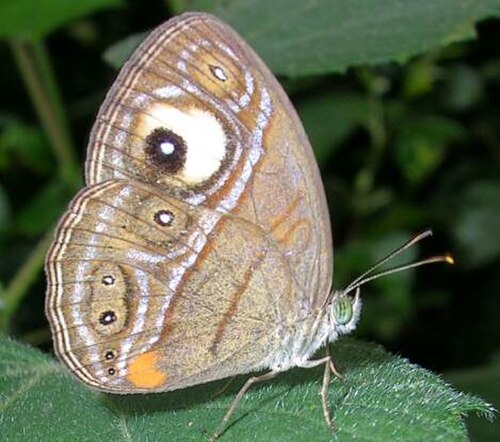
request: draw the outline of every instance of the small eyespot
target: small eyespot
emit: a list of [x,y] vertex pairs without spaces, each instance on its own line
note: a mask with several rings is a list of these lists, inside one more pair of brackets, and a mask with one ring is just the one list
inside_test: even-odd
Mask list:
[[113,376],[114,374],[115,376],[116,371],[115,369],[111,367],[112,368],[110,368],[107,370],[109,375]]
[[108,325],[116,321],[117,317],[114,311],[108,310],[100,314],[99,321],[102,325]]
[[226,74],[222,68],[218,66],[216,66],[210,65],[209,67],[211,72],[214,77],[223,82],[227,81],[228,78]]
[[181,170],[185,163],[186,159],[187,147],[183,138],[167,128],[156,128],[146,137],[145,144],[146,153],[150,161],[164,172],[171,174],[175,174]]
[[113,276],[109,275],[104,275],[102,279],[102,284],[109,286],[109,285],[113,285],[115,281],[115,279]]
[[105,354],[105,359],[109,361],[109,360],[113,360],[115,356],[114,352],[112,351],[107,351]]
[[154,214],[154,221],[158,224],[162,226],[171,226],[173,222],[175,217],[173,213],[169,210],[160,210]]

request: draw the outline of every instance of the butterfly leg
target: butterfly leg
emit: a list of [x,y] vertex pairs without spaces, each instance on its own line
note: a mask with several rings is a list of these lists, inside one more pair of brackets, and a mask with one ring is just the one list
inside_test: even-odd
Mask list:
[[304,368],[311,368],[319,365],[324,364],[324,372],[322,386],[320,393],[322,401],[323,414],[326,424],[331,430],[335,429],[331,416],[331,411],[328,398],[330,384],[331,374],[332,373],[341,380],[343,377],[336,367],[332,357],[329,352],[327,347],[325,357],[314,361],[308,361],[300,366]]
[[334,368],[331,356],[327,353],[325,357],[317,360],[309,361],[300,365],[301,367],[306,368],[310,368],[315,367],[319,365],[324,364],[324,372],[322,386],[320,392],[322,403],[323,413],[326,424],[329,428],[333,430],[334,428],[333,422],[331,418],[331,412],[329,403],[328,399],[328,395],[330,382],[330,375],[332,371],[335,375],[338,371],[331,369]]
[[219,426],[215,432],[210,439],[210,442],[216,441],[221,435],[225,429],[228,422],[239,403],[245,394],[251,387],[254,384],[258,382],[269,380],[273,378],[281,372],[278,371],[272,371],[262,375],[249,378],[240,390],[236,396],[233,400],[228,410],[224,416]]
[[334,430],[334,427],[331,415],[331,410],[328,398],[329,388],[330,384],[330,380],[331,366],[330,368],[331,360],[330,356],[326,362],[325,361],[324,367],[324,371],[322,387],[320,393],[322,401],[322,405],[324,418],[327,425],[329,429]]
[[220,396],[225,393],[236,378],[237,377],[231,377],[228,381],[224,383],[224,385],[220,388],[213,394],[212,399],[214,399]]
[[336,367],[332,356],[330,355],[329,367],[332,373],[338,378],[342,380],[344,379],[343,375],[338,371]]

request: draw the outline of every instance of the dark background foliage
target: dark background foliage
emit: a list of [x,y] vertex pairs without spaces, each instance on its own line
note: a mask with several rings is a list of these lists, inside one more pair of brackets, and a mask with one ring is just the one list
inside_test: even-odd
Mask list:
[[[500,278],[498,270],[500,262],[500,82],[500,22],[492,18],[477,22],[476,38],[430,49],[401,63],[392,62],[367,66],[359,63],[340,73],[338,67],[324,72],[279,76],[302,117],[320,165],[330,206],[335,238],[335,286],[340,288],[413,233],[432,226],[435,236],[405,256],[407,260],[448,251],[456,257],[455,266],[435,265],[379,280],[363,288],[364,308],[356,335],[379,343],[425,367],[447,374],[452,382],[493,402],[499,400],[500,342]],[[8,15],[0,16],[4,41],[0,46],[0,76],[2,88],[0,107],[0,324],[4,333],[51,352],[51,338],[43,312],[45,282],[42,271],[43,256],[54,225],[81,182],[81,166],[88,133],[100,102],[117,72],[102,60],[103,53],[113,44],[135,33],[149,29],[180,10],[189,9],[192,2],[177,0],[172,2],[128,0],[116,8],[102,9],[102,5],[118,6],[119,1],[89,1],[89,8],[60,19],[61,25],[37,29],[33,35],[27,30],[33,21],[43,22],[41,17],[30,17],[30,7],[26,7],[26,24],[9,22]],[[44,80],[46,107],[37,109],[30,97],[30,75]],[[224,11],[225,2],[193,2],[211,8],[211,4]],[[479,432],[485,440],[493,435],[492,426]],[[14,30],[5,32],[7,24]]]

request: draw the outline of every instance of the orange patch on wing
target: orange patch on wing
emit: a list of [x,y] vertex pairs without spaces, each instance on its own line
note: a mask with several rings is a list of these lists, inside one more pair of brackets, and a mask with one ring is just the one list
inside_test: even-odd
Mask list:
[[164,384],[167,378],[166,374],[156,368],[156,364],[158,360],[159,356],[157,351],[151,351],[138,356],[131,361],[128,368],[127,380],[138,388],[157,388]]

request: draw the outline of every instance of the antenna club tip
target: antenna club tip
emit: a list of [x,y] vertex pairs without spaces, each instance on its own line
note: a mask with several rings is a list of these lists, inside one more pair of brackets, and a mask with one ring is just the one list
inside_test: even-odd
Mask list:
[[455,260],[452,255],[448,254],[447,253],[444,257],[445,262],[449,264],[455,264]]

